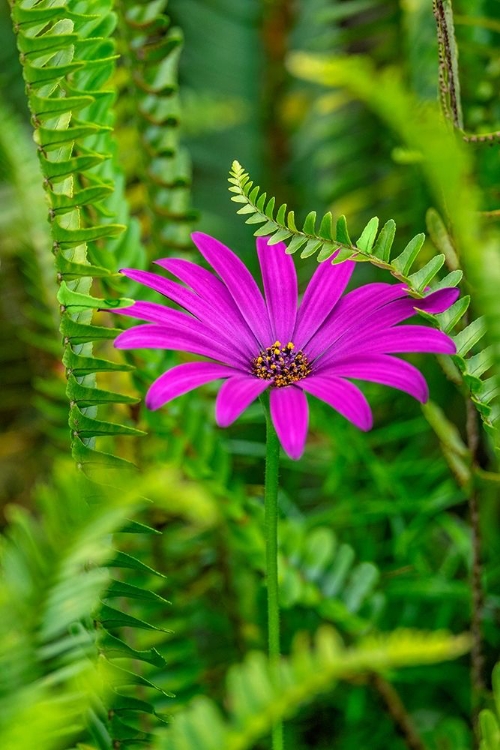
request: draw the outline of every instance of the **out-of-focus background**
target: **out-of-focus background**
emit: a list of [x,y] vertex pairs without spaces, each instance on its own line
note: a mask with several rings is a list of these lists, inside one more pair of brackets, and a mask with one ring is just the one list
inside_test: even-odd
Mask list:
[[[438,36],[430,0],[173,0],[141,4],[67,0],[59,17],[42,16],[51,3],[15,3],[40,11],[40,20],[11,21],[7,5],[0,8],[0,481],[8,576],[0,607],[19,597],[5,629],[10,657],[6,696],[24,696],[7,710],[23,726],[30,718],[17,713],[28,689],[59,670],[57,643],[81,624],[99,620],[112,647],[118,633],[139,652],[155,647],[160,655],[144,660],[123,646],[117,664],[130,657],[139,676],[126,685],[127,709],[137,718],[142,700],[170,716],[183,711],[193,696],[207,695],[226,711],[238,699],[225,693],[226,670],[252,649],[265,649],[262,519],[264,424],[257,403],[229,430],[218,430],[213,419],[214,388],[207,387],[152,415],[137,401],[165,365],[179,361],[171,354],[118,355],[106,335],[59,328],[61,312],[76,311],[71,323],[89,325],[89,308],[57,297],[60,281],[77,292],[103,298],[135,295],[138,287],[116,276],[123,265],[148,267],[153,259],[173,254],[195,259],[188,233],[196,228],[219,237],[257,271],[252,230],[237,214],[227,191],[228,170],[236,158],[259,186],[303,220],[309,211],[346,215],[352,237],[357,237],[372,216],[397,222],[396,252],[420,232],[428,233],[417,268],[445,249],[448,270],[465,269],[463,295],[472,294],[471,308],[457,330],[485,314],[494,348],[498,343],[498,226],[500,215],[500,17],[498,0],[453,0],[461,122],[448,121],[461,161],[443,201],[438,178],[426,166],[434,147],[418,135],[421,113],[440,100]],[[280,489],[282,622],[285,654],[297,632],[331,624],[347,644],[356,645],[362,636],[403,628],[460,633],[476,628],[475,673],[470,677],[470,656],[429,666],[424,646],[415,645],[415,665],[377,677],[368,673],[304,696],[285,732],[290,749],[463,750],[473,747],[474,716],[492,703],[491,677],[500,644],[498,478],[486,390],[472,377],[494,375],[499,349],[476,362],[464,384],[456,367],[426,355],[410,357],[428,379],[432,403],[424,409],[407,395],[372,384],[362,385],[375,414],[375,429],[364,435],[319,401],[311,405],[310,435],[304,459],[295,463],[283,457]],[[154,501],[132,509],[152,533],[118,534],[117,598],[101,618],[80,603],[62,628],[54,624],[52,581],[66,580],[66,591],[78,592],[83,568],[64,568],[65,540],[78,550],[81,509],[70,509],[78,490],[70,453],[81,469],[103,463],[102,454],[116,456],[116,474],[131,470],[120,459],[135,463],[146,478],[140,493]],[[90,168],[73,166],[73,190],[112,185],[110,193],[54,213],[63,219],[79,212],[82,227],[123,224],[126,230],[86,236],[87,250],[65,235],[54,243],[48,216],[70,176],[42,174],[36,152],[48,129],[64,127],[45,102],[61,89],[66,97],[96,96],[75,106],[71,122],[115,129],[84,133],[72,156],[101,155]],[[125,747],[151,743],[157,720],[100,717],[92,725],[42,747]],[[61,65],[72,59],[108,61],[65,73],[54,85],[37,80],[25,89],[31,61],[49,65],[28,41],[53,24],[59,33],[73,33],[50,64]],[[298,51],[339,58],[339,79],[327,86],[310,73]],[[387,272],[362,262],[351,284],[393,280]],[[316,258],[296,260],[302,290],[316,265]],[[101,391],[125,393],[122,401],[77,390],[97,385]],[[71,358],[92,356],[91,340],[97,357],[118,363],[115,368]],[[91,322],[108,329],[119,324],[99,310]],[[468,395],[471,382],[487,423],[486,431]],[[349,62],[361,56],[368,66],[363,74],[349,73]],[[48,161],[71,157],[53,140]],[[478,356],[488,340],[477,335],[467,353]],[[105,424],[120,422],[122,431],[84,423],[97,415]],[[10,747],[24,747],[32,735],[9,735]],[[73,263],[91,263],[88,286]],[[470,202],[470,233],[458,224]],[[45,695],[35,714],[45,732]],[[105,535],[120,528],[123,519],[103,525]],[[481,536],[472,515],[479,502]],[[89,603],[104,584],[94,581]],[[54,710],[54,726],[60,727],[63,715]],[[114,500],[103,503],[112,516]],[[37,104],[47,117],[37,120]]]

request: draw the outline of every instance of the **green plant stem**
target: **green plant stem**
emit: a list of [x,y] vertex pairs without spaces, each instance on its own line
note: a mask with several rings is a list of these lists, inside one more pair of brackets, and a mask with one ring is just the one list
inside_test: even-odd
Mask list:
[[[475,740],[475,747],[479,747],[480,743],[479,712],[483,706],[485,686],[483,673],[484,669],[484,648],[482,632],[482,623],[484,603],[484,591],[482,579],[481,533],[479,495],[473,470],[469,492],[469,503],[470,521],[472,536],[472,560],[471,581],[472,603],[471,631],[472,639],[471,662],[472,706],[472,717]],[[479,445],[479,435],[477,427],[477,416],[472,400],[466,399],[466,425],[467,441],[473,468],[477,466],[477,456]]]
[[[266,417],[266,455],[265,478],[265,525],[266,547],[266,574],[268,621],[268,652],[271,665],[277,670],[279,665],[280,651],[280,625],[278,577],[278,496],[279,455],[280,447],[279,440],[273,425],[270,413],[268,401],[263,400]],[[283,750],[283,725],[279,721],[272,728],[272,750]]]

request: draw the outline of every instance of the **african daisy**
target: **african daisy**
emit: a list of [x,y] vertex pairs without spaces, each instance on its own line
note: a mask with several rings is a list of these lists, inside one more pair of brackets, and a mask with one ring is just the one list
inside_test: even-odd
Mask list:
[[145,405],[156,410],[173,399],[213,380],[224,379],[216,400],[216,421],[221,428],[232,424],[258,396],[269,388],[271,418],[284,450],[293,460],[302,456],[308,428],[308,394],[322,400],[364,431],[372,427],[372,413],[364,394],[349,379],[363,379],[403,390],[424,403],[429,396],[425,378],[413,365],[391,355],[412,352],[455,354],[455,343],[441,331],[421,325],[396,325],[416,314],[416,307],[430,313],[444,312],[459,296],[456,288],[443,288],[419,300],[410,297],[402,284],[370,283],[343,295],[356,264],[349,260],[337,265],[321,262],[311,279],[299,304],[295,266],[283,243],[268,245],[266,238],[257,238],[257,251],[262,274],[265,298],[245,264],[228,248],[210,236],[198,232],[193,234],[193,242],[217,275],[192,262],[177,257],[155,261],[183,283],[141,270],[123,269],[124,275],[151,288],[180,306],[183,311],[139,300],[130,307],[115,311],[150,323],[128,329],[118,336],[114,345],[121,349],[153,348],[185,351],[211,360],[179,364],[161,375],[149,388]]

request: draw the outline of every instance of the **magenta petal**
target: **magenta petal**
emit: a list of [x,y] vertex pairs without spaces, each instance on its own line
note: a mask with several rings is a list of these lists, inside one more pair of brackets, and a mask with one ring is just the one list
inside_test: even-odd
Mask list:
[[451,288],[444,288],[430,293],[422,300],[413,299],[414,306],[431,314],[438,314],[447,310],[450,306],[456,302],[460,294],[458,289],[449,287]]
[[364,395],[355,385],[341,378],[326,374],[310,375],[298,383],[299,387],[328,404],[355,425],[365,431],[372,429],[373,419],[370,407]]
[[125,268],[120,271],[126,276],[158,292],[187,310],[197,316],[198,306],[200,301],[196,294],[192,291],[183,287],[177,283],[151,272]]
[[[219,337],[248,357],[254,356],[255,347],[252,341],[243,342],[246,326],[242,320],[229,320],[227,314],[219,308],[217,299],[207,302],[194,292],[168,279],[150,272],[127,269],[122,269],[123,273],[130,278],[151,288],[178,304],[219,335]],[[123,309],[123,314],[134,316],[134,311],[139,311],[139,307],[134,306]],[[152,320],[154,319],[137,315],[139,319]],[[155,303],[141,303],[145,305],[151,305]],[[142,312],[146,312],[146,307],[142,307]],[[153,311],[152,306],[148,310]]]
[[393,285],[384,283],[374,283],[363,286],[348,293],[339,303],[311,339],[306,348],[308,356],[312,360],[317,357],[357,326],[362,325],[372,320],[372,314],[379,308],[383,309],[389,303],[402,297],[406,297],[406,293],[402,284]]
[[308,408],[307,399],[303,391],[293,385],[279,388],[272,388],[270,394],[270,407],[272,420],[282,446],[290,458],[298,461],[304,450],[308,426]]
[[333,265],[328,261],[321,263],[311,279],[305,291],[303,299],[297,314],[297,320],[293,337],[293,341],[299,349],[303,348],[309,340],[322,324],[334,308],[344,291],[354,270],[355,262],[347,260],[337,265]]
[[293,331],[296,317],[298,296],[297,278],[294,263],[292,256],[286,253],[286,246],[283,242],[268,246],[268,239],[260,236],[257,240],[257,251],[260,263],[270,321],[273,331],[273,339],[278,340],[285,345],[290,341]]
[[[185,316],[187,320],[177,327],[152,324],[136,326],[121,333],[115,340],[115,347],[121,349],[147,348],[158,349],[169,349],[189,352],[221,361],[243,370],[246,363],[226,346],[217,342],[214,338],[213,332],[206,333],[203,326],[196,321]],[[199,327],[192,325],[198,323]]]
[[225,284],[250,328],[256,335],[262,346],[268,346],[271,342],[272,334],[267,309],[261,293],[250,272],[238,257],[228,248],[216,239],[200,232],[196,232],[191,235],[193,240],[200,252],[215,270]]
[[217,424],[221,427],[226,427],[233,423],[240,415],[260,394],[264,392],[269,385],[269,381],[262,380],[255,377],[242,375],[235,375],[225,382],[222,386],[218,394],[215,411]]
[[211,310],[218,309],[218,316],[232,332],[234,341],[240,340],[253,355],[258,348],[256,338],[248,326],[233,298],[222,281],[206,269],[194,263],[181,258],[168,258],[155,261],[156,264],[166,269],[190,287],[209,305]]
[[412,298],[408,296],[403,299],[398,299],[376,310],[369,320],[365,320],[355,331],[353,326],[350,328],[357,337],[358,331],[369,330],[373,333],[377,329],[393,326],[417,314],[416,308],[434,314],[440,313],[447,309],[455,302],[459,295],[459,291],[455,289],[450,288],[439,290],[421,299]]
[[147,393],[145,401],[147,407],[152,410],[158,409],[166,403],[198,387],[214,380],[231,376],[234,370],[225,366],[207,362],[192,362],[176,366],[164,373],[154,381]]
[[[190,319],[184,313],[157,303],[141,301],[136,301],[134,304],[126,308],[119,308],[111,310],[111,312],[134,318],[140,320],[168,325],[170,324],[177,325],[182,324],[184,319]],[[180,318],[181,314],[183,317],[182,321]]]
[[332,361],[337,361],[353,355],[367,354],[414,353],[429,353],[452,354],[456,353],[456,347],[451,338],[439,330],[415,325],[403,326],[379,330],[372,333],[368,327],[363,336],[353,340],[345,336],[340,344],[335,346],[318,361],[323,366]]
[[374,382],[392,387],[408,393],[424,404],[428,399],[428,388],[425,379],[418,369],[409,363],[391,356],[383,355],[364,355],[336,362],[329,367],[324,368],[318,367],[318,374],[346,377]]

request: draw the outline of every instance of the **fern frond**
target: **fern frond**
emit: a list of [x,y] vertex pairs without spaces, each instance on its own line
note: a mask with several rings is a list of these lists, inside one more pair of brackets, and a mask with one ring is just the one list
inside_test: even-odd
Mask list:
[[[0,587],[0,683],[0,744],[5,748],[36,747],[52,750],[86,736],[87,712],[102,700],[102,679],[106,680],[106,666],[98,671],[95,656],[98,632],[89,622],[89,613],[98,610],[100,597],[109,585],[109,577],[103,565],[111,562],[114,552],[109,542],[110,535],[122,527],[128,515],[139,507],[132,493],[122,494],[119,503],[111,494],[100,492],[99,503],[90,509],[84,497],[88,491],[73,467],[63,463],[57,467],[56,486],[39,488],[38,498],[43,514],[39,521],[19,506],[10,506],[8,511],[9,525],[2,543],[2,572]],[[98,710],[106,717],[102,706]]]
[[[301,229],[297,228],[293,211],[288,211],[286,205],[282,205],[275,211],[275,199],[262,192],[260,186],[255,186],[249,175],[236,160],[232,166],[229,179],[232,200],[241,206],[236,213],[247,216],[246,223],[261,223],[261,227],[253,233],[257,236],[268,236],[270,245],[281,241],[288,243],[287,252],[292,254],[302,247],[301,258],[316,254],[318,261],[323,262],[330,258],[334,265],[348,259],[360,262],[368,262],[387,271],[399,281],[403,283],[417,300],[422,297],[430,284],[434,284],[433,289],[459,285],[463,275],[460,270],[454,270],[438,281],[437,276],[446,261],[445,253],[437,254],[418,270],[412,271],[425,239],[425,234],[418,234],[410,241],[400,254],[391,259],[391,254],[395,233],[395,223],[390,219],[378,233],[379,218],[373,217],[364,228],[358,240],[354,244],[350,239],[345,216],[338,218],[334,231],[332,215],[328,213],[323,216],[316,230],[316,212],[309,212]],[[458,352],[453,358],[487,429],[491,434],[495,433],[495,422],[497,414],[490,404],[494,392],[490,388],[485,392],[484,385],[479,376],[488,370],[492,363],[488,357],[483,355],[480,362],[467,356],[487,332],[483,318],[479,318],[462,329],[455,337]],[[465,297],[456,302],[447,312],[437,315],[421,314],[449,335],[466,313],[470,299]]]
[[280,598],[282,607],[286,609],[301,605],[316,610],[322,619],[335,624],[342,632],[359,635],[373,628],[384,604],[383,595],[376,589],[381,573],[373,563],[355,561],[356,557],[354,549],[346,543],[339,544],[333,532],[326,526],[318,527],[306,534],[300,525],[292,522],[282,522],[280,529]]
[[291,656],[281,660],[278,671],[273,671],[263,653],[251,653],[243,664],[232,668],[228,675],[226,705],[230,707],[228,718],[223,717],[215,703],[206,698],[197,698],[189,709],[176,715],[172,727],[158,737],[154,750],[180,750],[196,743],[197,750],[244,750],[253,746],[256,741],[267,734],[276,721],[293,716],[301,706],[331,688],[340,680],[418,664],[433,663],[455,658],[466,652],[469,646],[469,636],[451,636],[443,632],[423,633],[416,631],[396,631],[390,634],[367,638],[351,648],[346,648],[333,630],[326,626],[317,631],[313,645],[305,637],[296,639]]
[[[20,1],[12,4],[12,15],[22,62],[40,164],[49,205],[50,226],[59,288],[57,294],[61,319],[60,330],[63,341],[62,361],[66,369],[72,453],[78,467],[88,476],[102,483],[103,473],[108,484],[110,470],[129,478],[133,464],[115,455],[95,448],[97,439],[105,439],[109,450],[114,451],[113,438],[141,434],[135,427],[103,419],[97,408],[133,402],[132,398],[97,387],[97,376],[102,373],[131,370],[129,365],[95,356],[93,346],[109,340],[117,331],[92,322],[95,311],[127,304],[125,300],[98,298],[91,293],[93,275],[98,276],[105,292],[116,284],[116,266],[134,251],[135,223],[124,233],[125,225],[114,221],[114,208],[119,207],[120,216],[129,219],[123,205],[123,177],[111,159],[115,149],[112,134],[114,92],[105,88],[114,71],[116,58],[112,35],[116,22],[111,0],[100,2],[98,14],[93,0],[66,0],[55,6],[27,5]],[[90,712],[90,730],[99,746],[108,749],[117,741],[124,748],[147,735],[132,726],[138,709],[121,706],[120,715],[126,723],[113,714],[115,690],[110,695],[110,718],[105,708]],[[95,623],[102,623],[97,634],[93,632],[91,622],[82,623],[88,629],[91,648],[106,650],[97,636],[103,634],[103,641],[121,627],[151,628],[145,619],[108,606],[90,608],[90,602],[83,596],[87,619],[92,610]],[[141,675],[130,672],[119,676],[122,684],[141,685],[154,689],[154,684]],[[133,670],[155,659],[150,652],[133,649]],[[132,588],[121,587],[121,598],[136,598],[137,592]],[[130,555],[127,559],[129,569],[141,567]],[[103,561],[94,574],[108,580],[102,568]],[[113,664],[112,684],[120,670]],[[119,554],[114,562],[116,568],[121,566]],[[113,257],[112,252],[123,253],[119,259]]]
[[306,218],[301,229],[297,228],[293,210],[288,212],[286,204],[274,211],[275,200],[262,193],[260,187],[255,185],[239,163],[234,161],[229,177],[231,200],[242,205],[236,213],[248,215],[244,222],[251,224],[258,223],[263,224],[254,232],[254,236],[268,236],[269,245],[284,241],[289,243],[287,252],[294,253],[301,249],[300,257],[304,258],[316,254],[319,262],[332,258],[334,265],[348,259],[356,261],[367,261],[390,272],[398,280],[406,284],[416,297],[422,297],[426,286],[432,281],[444,263],[444,254],[433,259],[431,266],[410,275],[411,270],[425,239],[424,234],[417,235],[406,247],[401,254],[390,261],[391,250],[395,233],[395,223],[390,219],[378,235],[378,218],[372,218],[355,243],[351,241],[344,216],[339,217],[334,230],[332,217],[329,212],[322,217],[318,228],[316,228],[316,212],[310,212]]
[[181,109],[178,94],[177,69],[184,38],[180,29],[171,25],[168,17],[164,12],[168,0],[151,3],[146,0],[127,0],[118,6],[121,52],[130,75],[126,85],[133,108],[129,116],[135,121],[139,135],[137,146],[138,159],[134,169],[134,177],[139,177],[147,190],[147,211],[151,217],[149,233],[144,226],[149,243],[154,247],[153,258],[168,250],[186,250],[191,246],[190,233],[195,214],[190,204],[191,166],[188,154],[181,146],[179,132]]
[[[471,154],[444,122],[436,103],[418,101],[405,85],[403,78],[393,67],[378,72],[369,58],[359,56],[330,58],[297,53],[289,58],[289,69],[299,78],[335,88],[340,87],[351,96],[362,102],[391,130],[400,138],[405,147],[419,156],[420,169],[437,205],[449,221],[469,283],[476,289],[476,303],[488,322],[489,339],[493,345],[493,360],[496,379],[492,386],[497,387],[500,374],[500,334],[498,324],[498,312],[494,302],[500,282],[500,261],[490,239],[480,225],[479,192],[474,185]],[[477,388],[472,396],[481,415],[485,407],[488,414],[484,422],[499,448],[500,431],[492,428],[498,418],[498,411],[482,400],[477,404],[477,396],[481,389]]]
[[[115,306],[115,301],[97,300],[89,294],[93,270],[101,277],[109,275],[109,261],[103,266],[91,264],[88,257],[100,242],[123,232],[124,226],[106,221],[99,223],[85,213],[86,200],[104,197],[114,190],[114,182],[104,166],[109,159],[110,103],[114,94],[103,89],[114,68],[113,42],[109,39],[115,24],[110,1],[101,6],[99,14],[93,14],[93,3],[77,5],[71,0],[51,8],[30,7],[18,1],[12,4],[12,16],[25,77],[41,169],[49,205],[49,214],[56,268],[60,285],[58,294],[64,350],[63,361],[71,362],[74,357],[85,357],[88,364],[85,373],[78,374],[70,365],[67,373],[86,388],[87,404],[81,412],[85,419],[85,433],[80,433],[80,420],[72,420],[71,429],[73,451],[83,469],[95,451],[95,439],[99,433],[99,421],[95,419],[95,408],[100,402],[100,394],[91,395],[96,388],[96,374],[107,368],[92,354],[92,342],[110,336],[107,328],[91,325],[92,310]],[[114,434],[130,434],[130,427],[116,424]],[[79,203],[79,188],[90,191],[91,195]],[[87,450],[83,456],[80,448],[81,443]],[[113,369],[123,369],[118,363]]]

